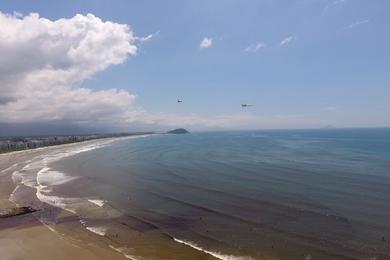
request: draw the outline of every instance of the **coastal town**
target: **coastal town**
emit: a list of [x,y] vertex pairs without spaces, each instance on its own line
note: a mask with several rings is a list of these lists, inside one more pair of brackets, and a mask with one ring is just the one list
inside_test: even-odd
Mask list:
[[106,134],[78,135],[43,136],[21,137],[0,137],[0,153],[4,153],[14,151],[24,150],[56,145],[73,143],[86,141],[95,139],[110,138],[131,136],[149,134],[153,134],[153,132],[137,132],[133,133],[128,133]]

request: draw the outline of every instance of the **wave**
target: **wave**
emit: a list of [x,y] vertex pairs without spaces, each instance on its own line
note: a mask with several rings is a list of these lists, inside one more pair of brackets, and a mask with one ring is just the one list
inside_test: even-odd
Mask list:
[[80,219],[80,221],[81,225],[91,232],[96,234],[100,236],[105,236],[108,229],[108,227],[106,226],[101,226],[103,225],[97,226],[90,226],[86,220],[82,219]]
[[119,253],[120,253],[127,258],[133,260],[140,260],[144,258],[142,258],[136,257],[132,255],[125,253],[125,251],[129,248],[121,247],[115,247],[111,245],[109,245],[110,248],[118,252]]
[[81,199],[77,198],[65,198],[57,196],[50,194],[52,191],[50,186],[60,185],[66,183],[70,181],[79,178],[69,176],[61,172],[55,171],[51,171],[50,167],[45,167],[41,168],[43,165],[39,165],[40,170],[35,174],[30,171],[37,167],[37,163],[32,164],[27,165],[19,171],[15,171],[12,175],[13,182],[17,185],[13,191],[10,196],[10,200],[15,202],[15,195],[23,185],[29,187],[36,189],[36,196],[40,201],[56,207],[64,209],[73,213],[75,213],[76,205],[81,203]]
[[106,200],[92,199],[88,199],[88,201],[100,207],[103,207],[107,201]]
[[190,242],[182,240],[176,238],[172,238],[177,242],[183,244],[192,248],[210,255],[218,259],[225,260],[250,260],[254,259],[254,258],[247,256],[242,256],[226,255],[219,252],[216,252],[212,251],[202,248],[198,245],[192,242]]
[[51,195],[47,195],[43,192],[40,191],[36,193],[37,197],[40,201],[50,205],[70,212],[74,214],[77,214],[77,209],[83,204],[83,200],[80,198],[67,198]]
[[6,174],[7,174],[8,171],[10,171],[15,168],[20,164],[16,163],[7,168],[0,171],[0,176],[2,176]]
[[12,175],[12,179],[14,183],[15,184],[20,185],[24,185],[32,188],[36,188],[37,187],[36,176],[32,175],[28,172],[27,172],[22,169],[23,170],[18,171],[14,171]]
[[103,226],[100,227],[98,226],[96,227],[84,227],[88,230],[96,234],[101,236],[105,236],[106,234],[107,228]]
[[69,176],[62,172],[52,170],[47,167],[42,168],[37,174],[36,180],[39,186],[41,187],[45,187],[59,185],[64,184],[71,181],[79,178],[80,177],[75,177]]

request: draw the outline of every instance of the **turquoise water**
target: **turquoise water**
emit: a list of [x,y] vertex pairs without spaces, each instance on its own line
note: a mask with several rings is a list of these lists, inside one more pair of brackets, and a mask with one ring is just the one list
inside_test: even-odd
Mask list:
[[[105,236],[132,250],[133,255],[155,258],[170,251],[174,255],[176,250],[182,250],[184,242],[187,250],[204,250],[222,259],[228,256],[262,258],[273,256],[285,259],[306,259],[366,258],[375,256],[379,259],[388,259],[390,251],[390,129],[326,129],[318,130],[241,131],[229,132],[195,133],[185,135],[159,135],[142,138],[119,141],[107,146],[66,158],[53,164],[52,168],[79,178],[55,188],[58,196],[67,197],[93,198],[105,202],[103,209],[115,210],[116,214],[102,216],[78,210],[80,217],[87,226],[104,227]],[[134,232],[145,235],[143,241],[133,239]],[[168,246],[161,246],[164,239],[171,242]],[[155,243],[157,250],[151,250]]]

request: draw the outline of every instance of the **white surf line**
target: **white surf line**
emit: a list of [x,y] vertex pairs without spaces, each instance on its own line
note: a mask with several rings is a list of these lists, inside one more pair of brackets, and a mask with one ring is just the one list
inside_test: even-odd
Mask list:
[[0,173],[4,173],[11,170],[12,169],[18,166],[19,164],[20,163],[16,163],[11,166],[7,168],[0,171]]
[[211,252],[213,251],[206,250],[200,247],[194,243],[189,242],[177,239],[178,238],[172,238],[177,242],[183,244],[197,250],[208,254],[218,259],[223,260],[249,260],[253,259],[251,257],[247,257],[230,255],[224,255],[220,253],[216,252]]
[[127,258],[133,260],[140,260],[140,258],[137,258],[132,255],[127,254],[123,252],[123,248],[117,248],[111,245],[109,245],[110,248],[121,254]]
[[100,236],[103,236],[103,238],[106,234],[107,229],[108,231],[108,227],[102,226],[87,226],[87,221],[80,219],[80,221],[81,225],[89,231]]
[[91,232],[100,236],[103,236],[103,238],[106,234],[107,228],[105,227],[89,227],[85,226],[85,228]]
[[88,199],[88,201],[100,207],[103,207],[105,205],[106,201],[107,200],[92,199]]

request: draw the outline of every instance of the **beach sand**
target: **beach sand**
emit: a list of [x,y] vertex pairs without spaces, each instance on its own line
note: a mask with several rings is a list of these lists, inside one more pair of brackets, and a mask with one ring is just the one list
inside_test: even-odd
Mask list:
[[23,225],[13,228],[6,229],[0,231],[0,258],[5,260],[8,259],[88,259],[126,259],[123,255],[112,250],[107,249],[90,244],[88,245],[81,243],[81,241],[69,241],[56,234],[43,225],[38,223],[35,225]]
[[[58,259],[128,259],[121,254],[111,249],[92,234],[84,229],[80,228],[78,238],[70,238],[61,234],[61,233],[50,230],[48,226],[44,225],[31,213],[7,218],[0,218],[0,259]],[[15,188],[12,178],[12,172],[18,168],[18,163],[40,155],[56,149],[62,149],[63,146],[56,146],[39,149],[16,152],[0,155],[0,211],[4,212],[18,206],[8,199]],[[62,230],[66,231],[81,225],[78,221],[70,220],[56,225],[56,230]],[[71,218],[70,214],[66,212],[59,212],[62,219]],[[92,243],[85,244],[83,237],[89,237],[88,241],[94,241]],[[72,146],[85,145],[85,143],[81,144],[71,144]],[[31,200],[37,199],[32,196]]]

